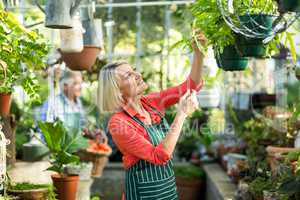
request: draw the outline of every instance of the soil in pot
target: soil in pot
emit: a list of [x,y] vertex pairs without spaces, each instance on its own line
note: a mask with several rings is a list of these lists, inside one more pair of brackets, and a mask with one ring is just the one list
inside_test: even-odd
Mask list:
[[79,176],[62,176],[57,174],[53,174],[51,177],[53,181],[53,184],[56,190],[57,196],[59,200],[76,200],[77,185],[78,185]]
[[266,57],[266,47],[264,43],[263,45],[263,40],[271,33],[274,17],[270,15],[244,15],[239,17],[241,24],[242,24],[247,28],[257,33],[261,34],[261,38],[255,39],[257,38],[249,38],[242,35],[237,34],[236,36],[236,40],[237,46],[243,57],[254,57],[261,58]]
[[0,116],[4,117],[9,115],[10,111],[11,103],[11,94],[0,93]]
[[225,71],[238,71],[245,70],[248,65],[248,59],[240,56],[240,55],[235,47],[236,46],[231,45],[224,48],[223,52],[219,54],[217,52],[216,54],[216,58],[218,66]]

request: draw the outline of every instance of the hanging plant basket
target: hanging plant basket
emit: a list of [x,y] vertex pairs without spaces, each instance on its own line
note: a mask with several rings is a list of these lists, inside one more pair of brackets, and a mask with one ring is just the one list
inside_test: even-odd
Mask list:
[[0,116],[5,117],[9,115],[10,114],[11,100],[11,94],[1,93],[0,94]]
[[[252,57],[261,58],[266,57],[266,46],[263,42],[264,37],[257,39],[249,38],[239,34],[237,34],[236,37],[236,42],[237,46],[243,57]],[[272,30],[273,18],[274,20],[273,16],[269,15],[265,15],[261,14],[263,15],[244,15],[239,17],[240,21],[245,27],[258,33],[261,33],[263,37],[264,36],[270,34]]]
[[78,53],[64,53],[60,51],[61,55],[62,55],[62,59],[70,69],[75,70],[90,70],[92,66],[95,62],[99,54],[101,49],[99,48],[92,47],[88,46],[84,46],[84,50]]
[[280,13],[291,12],[299,12],[300,10],[300,2],[297,0],[276,0],[276,1],[278,5],[278,10]]
[[216,52],[215,54],[216,56],[216,60],[219,67],[225,71],[241,71],[246,69],[248,65],[248,59],[240,56],[235,47],[236,46],[231,45],[224,48],[223,52],[221,53]]
[[79,176],[63,176],[58,174],[55,174],[51,175],[51,176],[53,183],[53,184],[56,189],[57,196],[59,200],[76,200],[77,185],[78,185]]

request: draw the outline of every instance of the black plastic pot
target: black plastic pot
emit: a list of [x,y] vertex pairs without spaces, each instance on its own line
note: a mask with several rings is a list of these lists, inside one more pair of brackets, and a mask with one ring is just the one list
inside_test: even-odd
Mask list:
[[234,45],[225,47],[222,53],[215,53],[218,66],[225,71],[241,71],[247,68],[248,64],[248,59],[240,56]]
[[262,38],[255,39],[253,38],[249,38],[239,34],[236,35],[236,42],[239,49],[243,57],[253,57],[262,58],[266,56],[266,47],[264,43],[263,45],[263,39],[265,38],[271,33],[272,29],[273,20],[273,16],[269,15],[245,15],[238,17],[240,18],[240,22],[244,25],[244,27],[254,31],[254,32],[262,34]]
[[300,10],[300,2],[297,0],[276,0],[276,1],[278,5],[278,11],[282,13],[287,12],[299,12]]
[[266,107],[267,106],[272,106],[276,105],[276,95],[274,94],[258,93],[256,93],[252,95],[251,99],[252,107],[256,109],[262,109]]

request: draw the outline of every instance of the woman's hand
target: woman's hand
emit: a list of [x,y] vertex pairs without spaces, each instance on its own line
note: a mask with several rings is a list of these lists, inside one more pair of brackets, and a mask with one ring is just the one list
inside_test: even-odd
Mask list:
[[182,113],[186,115],[187,116],[191,114],[198,109],[198,101],[196,96],[196,92],[194,91],[190,92],[190,90],[188,90],[181,98],[179,102],[178,111],[178,113]]
[[199,49],[199,46],[203,46],[202,47],[206,45],[207,44],[207,40],[204,34],[199,30],[195,30],[193,34],[193,36],[192,47],[195,53],[201,53],[200,49],[202,48]]

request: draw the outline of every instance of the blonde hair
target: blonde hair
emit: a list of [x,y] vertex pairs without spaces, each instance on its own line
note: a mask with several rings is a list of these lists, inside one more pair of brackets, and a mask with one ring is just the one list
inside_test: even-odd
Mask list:
[[117,79],[118,79],[116,71],[115,71],[117,67],[123,64],[127,64],[127,62],[116,62],[108,64],[101,69],[100,72],[99,76],[98,95],[98,106],[101,112],[107,112],[111,113],[116,111],[119,109],[123,102],[123,100],[119,85]]

